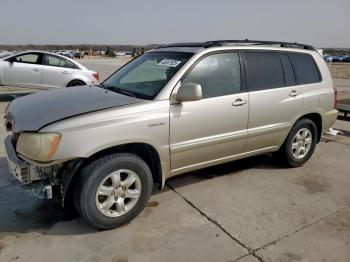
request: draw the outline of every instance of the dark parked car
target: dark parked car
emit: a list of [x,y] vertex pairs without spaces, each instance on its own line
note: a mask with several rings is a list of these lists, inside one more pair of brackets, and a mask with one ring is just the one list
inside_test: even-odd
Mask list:
[[345,62],[350,62],[350,55],[347,55],[343,57],[342,61]]

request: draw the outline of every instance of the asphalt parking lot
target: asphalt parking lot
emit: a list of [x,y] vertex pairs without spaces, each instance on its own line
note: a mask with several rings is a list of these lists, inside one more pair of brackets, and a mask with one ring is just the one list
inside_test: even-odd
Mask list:
[[[217,166],[183,175],[168,181],[164,191],[155,190],[147,208],[131,223],[115,230],[99,232],[88,227],[81,218],[67,216],[56,203],[35,198],[23,191],[8,172],[3,146],[0,147],[0,261],[112,261],[116,262],[137,261],[237,261],[242,262],[265,261],[350,261],[350,127],[350,121],[338,120],[334,126],[344,133],[336,137],[327,136],[322,139],[310,161],[300,168],[287,169],[283,167],[270,155],[264,155]],[[89,60],[84,58],[81,62],[93,70],[99,71],[102,79],[124,63],[124,60],[112,59]],[[0,107],[1,113],[11,98],[3,94],[36,91],[2,87]],[[350,94],[350,80],[336,80],[340,87],[340,99]],[[0,125],[0,139],[4,139],[7,131]]]

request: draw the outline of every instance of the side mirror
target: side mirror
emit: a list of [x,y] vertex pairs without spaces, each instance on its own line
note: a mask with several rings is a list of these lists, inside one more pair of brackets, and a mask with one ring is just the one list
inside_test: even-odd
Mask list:
[[202,98],[202,89],[200,84],[194,83],[184,83],[186,84],[182,84],[179,88],[176,95],[176,100],[180,102],[193,101],[201,100]]

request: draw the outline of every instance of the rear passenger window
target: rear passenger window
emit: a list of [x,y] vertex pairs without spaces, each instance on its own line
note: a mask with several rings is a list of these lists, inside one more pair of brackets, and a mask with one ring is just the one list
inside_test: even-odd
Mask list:
[[290,53],[289,56],[293,66],[296,77],[296,82],[299,84],[307,84],[320,82],[320,77],[319,72],[316,66],[316,64],[312,56],[307,54],[294,53]]
[[296,84],[293,69],[290,60],[287,54],[285,53],[280,53],[281,59],[281,60],[283,67],[285,79],[285,85],[287,86],[291,86]]
[[284,78],[282,66],[280,57],[277,52],[253,52],[245,51],[246,65],[246,76],[247,86],[250,91],[255,90],[261,90],[273,88],[280,87],[284,86]]
[[77,69],[77,67],[75,64],[68,60],[64,58],[49,54],[46,54],[46,58],[44,61],[44,65],[59,67],[69,68],[73,69]]

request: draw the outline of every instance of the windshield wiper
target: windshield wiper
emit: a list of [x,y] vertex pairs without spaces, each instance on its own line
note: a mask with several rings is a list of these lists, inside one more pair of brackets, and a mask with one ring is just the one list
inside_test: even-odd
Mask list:
[[113,88],[114,87],[109,86],[105,86],[105,85],[101,83],[102,84],[98,84],[94,85],[104,89],[109,90]]
[[105,89],[107,89],[106,86],[105,87],[102,83],[100,84],[96,84],[95,86]]
[[113,89],[111,90],[128,96],[135,97],[137,96],[133,93],[117,87],[110,87]]
[[120,88],[112,86],[106,86],[103,84],[97,84],[99,85],[95,85],[102,88],[108,90],[122,94],[133,97],[138,97],[133,93]]
[[125,95],[133,97],[135,97],[137,96],[133,93],[125,90],[118,87],[113,87],[113,89],[114,91],[122,94]]

